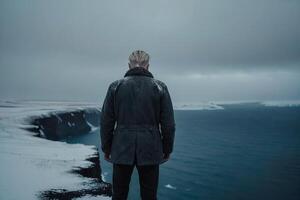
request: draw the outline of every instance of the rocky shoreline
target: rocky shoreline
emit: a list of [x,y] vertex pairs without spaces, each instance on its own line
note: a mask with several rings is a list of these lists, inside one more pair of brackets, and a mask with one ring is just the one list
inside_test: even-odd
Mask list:
[[[53,112],[47,113],[46,115],[32,116],[27,120],[29,125],[32,125],[23,129],[25,129],[34,133],[34,136],[44,138],[50,140],[59,141],[64,139],[67,137],[71,137],[80,134],[87,134],[91,131],[93,127],[99,126],[100,115],[100,111],[98,109],[89,108],[83,109],[71,111]],[[73,190],[69,190],[62,188],[55,188],[45,191],[41,191],[38,195],[38,199],[71,199],[81,197],[88,195],[95,196],[101,195],[106,196],[112,196],[112,189],[111,184],[103,181],[101,175],[101,169],[98,149],[95,146],[96,153],[90,157],[85,160],[91,163],[89,166],[85,167],[74,166],[74,167],[69,173],[77,174],[78,175],[90,179],[90,180],[87,184],[87,189]]]

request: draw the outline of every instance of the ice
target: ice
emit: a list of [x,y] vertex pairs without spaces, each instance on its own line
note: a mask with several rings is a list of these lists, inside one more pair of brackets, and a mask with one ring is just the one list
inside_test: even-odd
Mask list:
[[217,110],[224,109],[223,107],[213,102],[201,102],[199,103],[183,104],[176,104],[174,107],[175,110]]
[[176,190],[176,187],[175,187],[170,184],[168,184],[164,186],[167,187],[165,188]]
[[105,172],[101,174],[102,179],[105,183],[106,182],[106,178],[108,174],[108,172]]
[[93,132],[97,130],[99,128],[97,127],[96,127],[87,121],[87,123],[90,127],[91,128],[91,132]]
[[105,196],[92,196],[88,195],[88,196],[78,198],[74,198],[74,200],[109,200],[112,198]]
[[294,100],[292,101],[267,101],[261,102],[262,105],[267,106],[283,107],[287,107],[300,106],[300,100]]
[[255,103],[259,105],[281,107],[285,107],[300,106],[300,100],[282,101],[256,101],[252,100],[254,101],[222,101],[204,102],[194,103],[176,104],[174,107],[175,110],[216,110],[225,109],[223,108],[227,105],[236,104],[240,104]]

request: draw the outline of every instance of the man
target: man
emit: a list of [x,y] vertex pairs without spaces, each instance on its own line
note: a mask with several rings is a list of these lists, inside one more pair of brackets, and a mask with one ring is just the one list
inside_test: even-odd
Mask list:
[[129,69],[122,79],[112,82],[109,87],[102,107],[101,118],[101,147],[104,154],[105,160],[113,163],[113,200],[122,200],[127,198],[131,176],[134,168],[136,165],[139,175],[140,193],[142,200],[152,200],[157,199],[157,190],[159,179],[159,165],[168,160],[173,149],[175,130],[174,112],[171,99],[166,85],[161,81],[154,79],[152,73],[148,71],[149,65],[149,56],[145,51],[137,50],[132,53],[129,57]]

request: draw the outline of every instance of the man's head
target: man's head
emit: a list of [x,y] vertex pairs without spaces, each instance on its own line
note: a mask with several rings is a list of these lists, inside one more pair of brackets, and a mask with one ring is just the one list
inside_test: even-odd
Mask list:
[[132,53],[129,57],[129,68],[142,67],[146,69],[148,69],[149,65],[149,59],[150,59],[149,55],[145,52],[141,50],[137,50],[133,52]]

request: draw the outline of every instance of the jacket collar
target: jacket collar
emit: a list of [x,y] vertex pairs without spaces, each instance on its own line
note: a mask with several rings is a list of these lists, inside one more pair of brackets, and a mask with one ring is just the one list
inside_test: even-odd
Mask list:
[[135,67],[130,69],[125,73],[124,77],[129,76],[146,76],[154,78],[153,77],[153,76],[151,72],[146,69],[142,67]]

